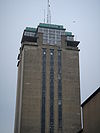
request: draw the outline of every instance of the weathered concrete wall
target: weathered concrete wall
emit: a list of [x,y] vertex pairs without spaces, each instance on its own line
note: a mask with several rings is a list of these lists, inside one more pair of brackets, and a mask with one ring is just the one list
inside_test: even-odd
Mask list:
[[41,81],[41,50],[37,47],[28,46],[24,46],[24,66],[23,85],[22,103],[21,126],[21,133],[36,133],[40,132],[41,116]]
[[66,133],[66,132],[71,133],[75,133],[79,131],[81,126],[80,113],[80,88],[79,71],[79,55],[78,51],[70,50],[64,49],[62,52],[63,55],[62,60],[63,58],[62,62],[63,66],[62,64],[62,84],[63,88],[62,86],[63,102],[63,132]]

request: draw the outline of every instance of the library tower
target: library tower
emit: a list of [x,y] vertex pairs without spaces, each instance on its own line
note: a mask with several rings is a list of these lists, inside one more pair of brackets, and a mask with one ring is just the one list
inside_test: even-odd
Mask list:
[[16,105],[15,126],[14,133],[77,133],[81,128],[81,124],[80,101],[80,87],[79,64],[79,49],[78,47],[79,41],[75,41],[74,36],[72,32],[68,32],[62,25],[58,25],[41,23],[36,28],[26,27],[26,29],[24,30],[21,42],[20,52],[18,56],[18,75],[17,88]]

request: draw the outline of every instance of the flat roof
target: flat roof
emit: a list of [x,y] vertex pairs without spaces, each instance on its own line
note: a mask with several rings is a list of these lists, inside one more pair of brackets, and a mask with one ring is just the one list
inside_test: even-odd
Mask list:
[[70,36],[72,36],[72,32],[65,32],[65,35]]
[[37,26],[40,27],[44,28],[48,28],[51,29],[49,28],[53,29],[64,30],[67,30],[62,26],[64,25],[59,25],[51,24],[41,23]]
[[25,31],[32,32],[36,32],[37,28],[27,27],[26,27]]
[[82,107],[87,103],[99,92],[100,92],[100,86],[96,91],[85,100],[81,105]]

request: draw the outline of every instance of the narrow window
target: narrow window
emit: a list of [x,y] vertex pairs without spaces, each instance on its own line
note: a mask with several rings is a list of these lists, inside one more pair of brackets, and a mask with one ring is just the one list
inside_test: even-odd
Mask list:
[[45,97],[46,93],[46,50],[47,49],[43,48],[42,53],[42,103],[41,116],[41,133],[45,133],[45,99],[46,95]]
[[50,49],[50,133],[54,133],[54,49]]
[[58,128],[62,128],[62,73],[61,60],[61,50],[58,50]]

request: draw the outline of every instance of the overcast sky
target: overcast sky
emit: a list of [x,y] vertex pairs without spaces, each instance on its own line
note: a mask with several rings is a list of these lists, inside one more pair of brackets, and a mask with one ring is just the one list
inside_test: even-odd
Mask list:
[[[37,27],[37,25],[41,22],[43,22],[44,16],[44,8],[46,11],[47,7],[47,0],[0,0],[0,133],[13,133],[14,124],[15,110],[16,95],[17,73],[17,56],[19,52],[20,44],[21,39],[23,31],[27,26],[33,27]],[[68,31],[72,31],[75,36],[77,40],[80,40],[80,46],[79,44],[80,52],[80,80],[81,96],[81,100],[82,102],[97,89],[100,85],[100,0],[51,0],[51,5],[52,23],[55,24],[62,24],[67,30]]]

